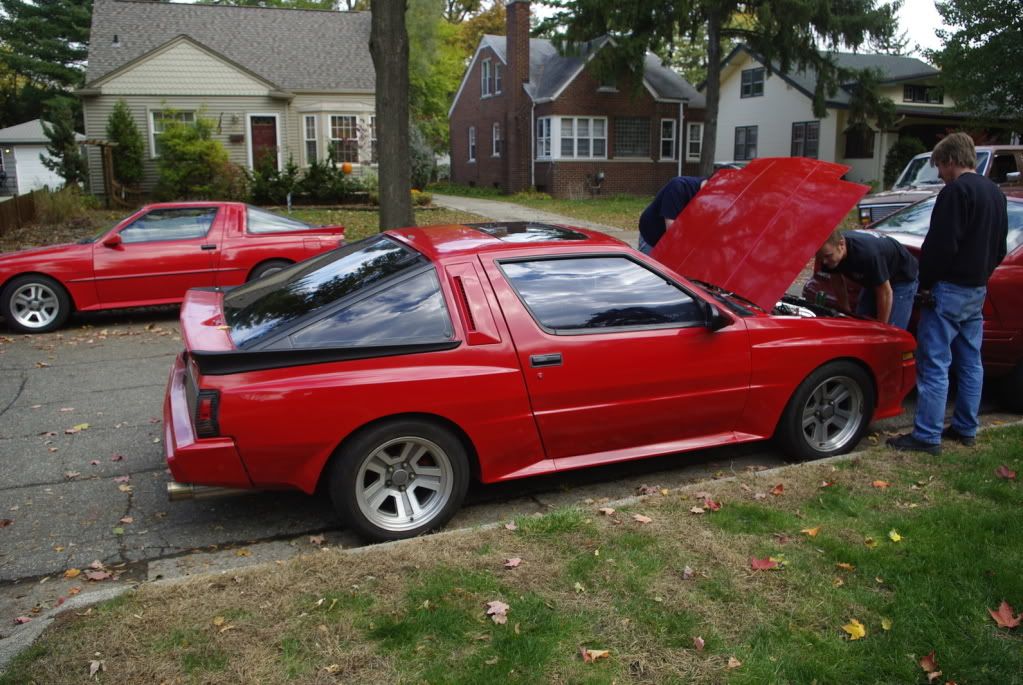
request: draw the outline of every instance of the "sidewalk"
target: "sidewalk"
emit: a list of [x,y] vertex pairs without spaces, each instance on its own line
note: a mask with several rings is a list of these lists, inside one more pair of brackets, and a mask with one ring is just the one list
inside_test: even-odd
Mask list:
[[510,202],[447,195],[433,194],[433,203],[442,207],[476,214],[487,217],[495,221],[526,221],[575,226],[605,233],[635,246],[638,236],[638,229],[634,231],[625,231],[615,227],[544,211]]

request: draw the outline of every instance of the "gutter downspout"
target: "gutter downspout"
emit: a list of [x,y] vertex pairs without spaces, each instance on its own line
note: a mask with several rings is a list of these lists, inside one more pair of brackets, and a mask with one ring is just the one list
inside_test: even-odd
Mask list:
[[530,141],[530,190],[535,189],[535,142],[534,138],[535,134],[535,101],[531,98]]
[[685,100],[679,102],[679,133],[677,137],[679,142],[678,159],[678,170],[677,175],[682,176],[683,169],[684,143],[683,131],[685,130],[684,125],[684,106]]

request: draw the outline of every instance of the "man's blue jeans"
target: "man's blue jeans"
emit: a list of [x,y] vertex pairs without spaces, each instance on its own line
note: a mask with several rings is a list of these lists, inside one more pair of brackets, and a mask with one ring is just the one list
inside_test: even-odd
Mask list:
[[940,444],[949,385],[949,369],[956,375],[956,397],[951,426],[960,435],[971,437],[976,435],[979,424],[978,416],[983,382],[983,368],[981,360],[981,346],[983,334],[983,319],[982,310],[986,295],[986,287],[966,287],[940,281],[931,289],[935,302],[933,307],[927,306],[922,308],[917,330],[918,347],[916,354],[918,400],[912,436],[921,442],[931,444]]
[[[919,282],[915,279],[910,282],[892,283],[892,305],[888,323],[904,330],[908,329],[914,301]],[[876,296],[873,288],[866,287],[861,289],[857,304],[856,313],[862,315],[876,318],[877,314]]]
[[644,254],[649,255],[654,247],[646,242],[642,236],[640,235],[637,242],[637,250]]

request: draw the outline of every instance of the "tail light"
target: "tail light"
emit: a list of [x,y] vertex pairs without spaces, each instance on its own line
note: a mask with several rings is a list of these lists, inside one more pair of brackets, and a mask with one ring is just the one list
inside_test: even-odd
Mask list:
[[219,436],[218,418],[220,393],[216,390],[200,390],[196,399],[193,420],[196,436],[200,438],[207,438]]

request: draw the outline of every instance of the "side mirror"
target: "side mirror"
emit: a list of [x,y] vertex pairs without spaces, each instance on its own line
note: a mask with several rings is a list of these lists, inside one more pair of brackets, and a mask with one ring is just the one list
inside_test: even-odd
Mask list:
[[1021,172],[1011,172],[1006,175],[1006,182],[1011,183],[1019,183],[1021,180]]
[[705,304],[706,319],[705,323],[708,329],[712,332],[720,330],[734,323],[730,318],[726,316],[716,307],[710,304]]
[[102,244],[108,248],[115,248],[121,245],[123,241],[121,235],[118,233],[116,233],[103,240]]

